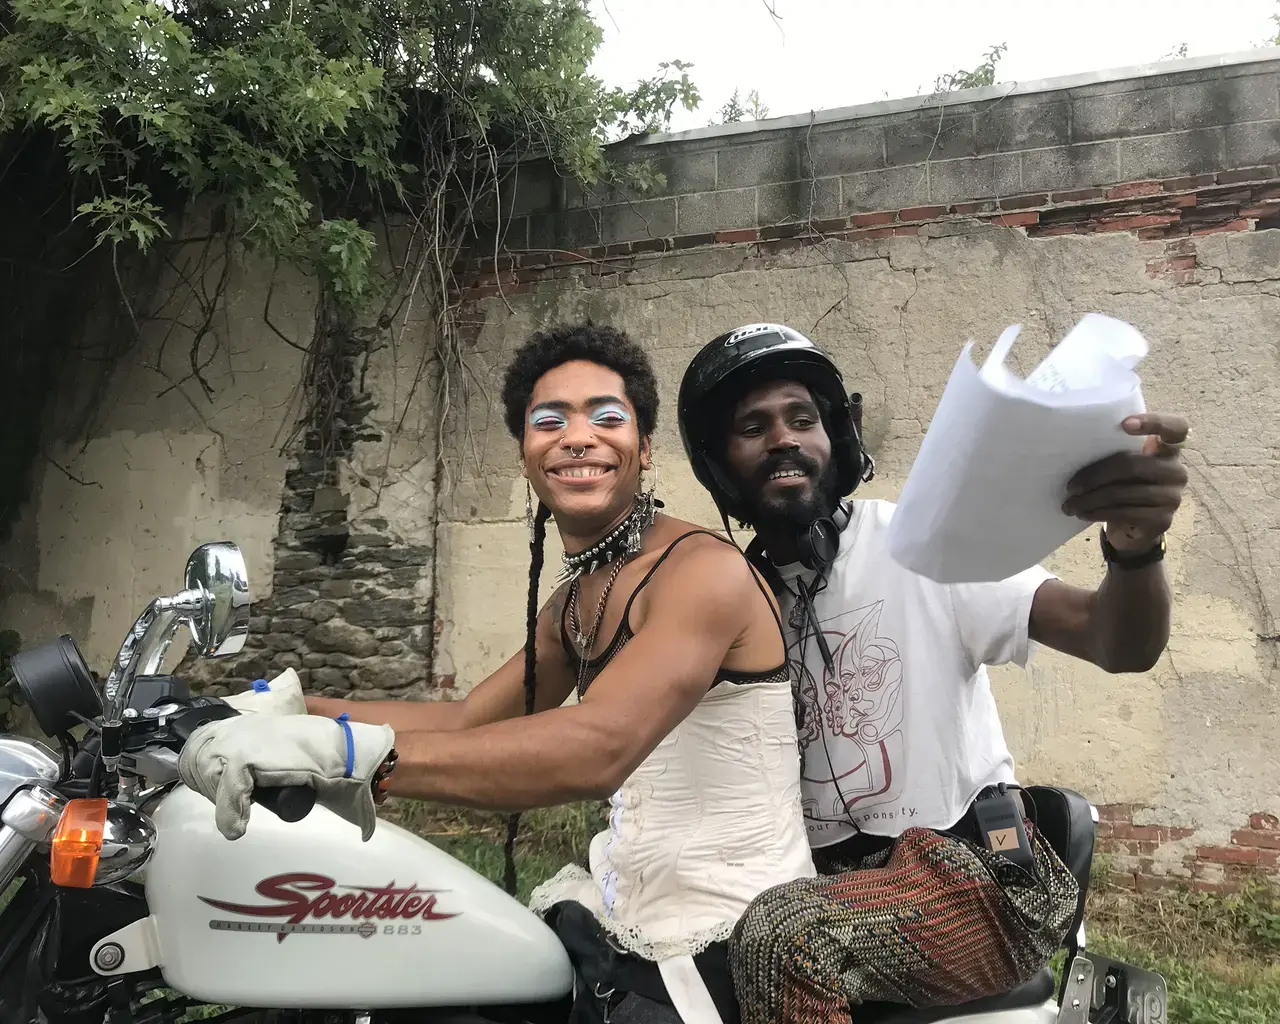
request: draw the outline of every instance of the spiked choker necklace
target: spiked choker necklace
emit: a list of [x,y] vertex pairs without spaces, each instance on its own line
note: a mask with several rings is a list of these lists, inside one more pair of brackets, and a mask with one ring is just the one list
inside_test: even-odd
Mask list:
[[630,513],[605,536],[585,550],[572,554],[564,553],[558,583],[575,580],[580,576],[592,574],[601,567],[612,563],[621,558],[629,558],[639,553],[644,532],[653,524],[656,509],[664,507],[662,502],[653,496],[653,491],[637,496],[637,500]]

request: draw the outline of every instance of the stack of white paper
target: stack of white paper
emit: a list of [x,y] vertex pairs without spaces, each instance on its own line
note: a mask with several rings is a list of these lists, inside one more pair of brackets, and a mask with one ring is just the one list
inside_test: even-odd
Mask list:
[[1145,408],[1135,368],[1148,351],[1144,337],[1130,324],[1098,314],[1087,314],[1024,381],[1019,379],[1003,364],[1022,325],[1007,327],[979,372],[971,359],[972,340],[962,350],[904,487],[888,533],[889,554],[904,567],[940,583],[995,581],[1032,567],[1089,525],[1061,512],[1069,479],[1082,467],[1119,451],[1140,451],[1145,439],[1124,433],[1120,422]]

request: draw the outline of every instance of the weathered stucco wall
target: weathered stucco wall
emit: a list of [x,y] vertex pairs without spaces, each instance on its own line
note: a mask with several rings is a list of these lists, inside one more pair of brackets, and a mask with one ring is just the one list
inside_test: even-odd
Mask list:
[[[38,470],[36,493],[0,556],[0,622],[31,644],[71,632],[94,670],[104,675],[125,632],[150,598],[180,588],[186,556],[197,544],[222,538],[237,543],[245,555],[254,607],[250,638],[242,658],[186,666],[196,681],[236,688],[265,673],[296,667],[305,681],[330,692],[425,693],[428,687],[434,559],[435,374],[422,302],[392,300],[400,315],[366,352],[363,334],[347,340],[354,355],[338,357],[327,430],[308,425],[303,354],[318,328],[314,282],[239,254],[194,242],[171,247],[157,281],[135,300],[141,335],[120,359],[103,390],[107,398],[87,431],[79,428],[89,395],[90,364],[70,364],[46,423],[50,460]],[[393,257],[404,244],[395,228],[383,233]],[[181,643],[171,652],[170,665],[182,657]],[[80,349],[96,341],[91,330]]]
[[[294,391],[299,376],[300,352],[275,337],[262,322],[269,268],[231,261],[221,299],[216,299],[226,260],[202,242],[173,248],[144,314],[139,340],[105,385],[102,408],[85,435],[74,428],[88,400],[86,364],[72,364],[47,416],[48,461],[38,468],[35,495],[0,557],[0,620],[30,642],[72,632],[95,670],[104,673],[124,634],[150,598],[179,589],[188,552],[210,539],[231,539],[243,549],[256,596],[269,593],[281,490],[287,462],[278,452],[297,412]],[[271,321],[287,336],[305,343],[312,329],[314,297],[304,280],[282,271],[272,303]],[[194,328],[208,325],[195,360],[208,391],[192,376]],[[98,342],[91,329],[84,346]]]
[[[985,225],[964,234],[830,242],[769,257],[743,245],[668,255],[633,269],[612,289],[547,282],[526,293],[479,300],[487,321],[477,340],[477,358],[496,374],[513,343],[539,325],[588,316],[622,326],[651,348],[664,397],[674,395],[683,368],[702,343],[736,323],[765,319],[793,324],[833,352],[852,386],[863,391],[865,430],[879,469],[867,496],[896,497],[961,346],[970,337],[987,348],[1010,321],[1025,324],[1017,351],[1024,372],[1086,311],[1099,310],[1135,323],[1153,347],[1142,369],[1148,407],[1186,413],[1195,426],[1188,455],[1193,482],[1171,538],[1169,565],[1177,596],[1173,641],[1158,668],[1148,674],[1113,677],[1045,650],[1029,672],[1002,669],[995,675],[1007,733],[1025,778],[1072,784],[1100,803],[1149,805],[1156,825],[1198,825],[1196,845],[1221,845],[1256,812],[1274,808],[1280,782],[1278,678],[1274,611],[1280,607],[1280,546],[1276,544],[1280,415],[1276,328],[1280,325],[1280,233],[1206,236],[1196,247],[1205,283],[1181,285],[1146,268],[1164,245],[1124,235],[1030,239],[1016,229]],[[477,521],[517,517],[523,489],[497,410],[474,428],[497,457],[464,472],[457,491],[445,500],[451,549],[442,569],[454,621],[442,637],[464,689],[521,646],[527,540],[522,524]],[[670,400],[661,417],[654,454],[661,494],[671,511],[714,527],[719,522],[682,458]],[[1051,558],[1048,566],[1071,582],[1094,587],[1103,575],[1093,529]],[[1180,872],[1185,845],[1163,849]]]
[[[503,256],[476,258],[469,309],[480,376],[496,377],[514,345],[539,326],[588,316],[626,328],[651,350],[666,400],[654,448],[659,488],[671,511],[713,527],[719,520],[686,466],[674,422],[674,396],[682,370],[702,343],[735,325],[758,320],[789,322],[832,351],[864,403],[864,424],[880,471],[867,496],[896,497],[964,341],[974,339],[985,351],[1009,322],[1024,323],[1015,362],[1025,372],[1086,312],[1097,310],[1135,323],[1152,344],[1142,370],[1148,406],[1189,415],[1191,485],[1171,538],[1168,565],[1177,595],[1173,640],[1153,672],[1113,677],[1050,651],[1041,651],[1029,672],[1001,668],[994,675],[1006,730],[1023,778],[1074,786],[1104,807],[1103,839],[1138,884],[1190,878],[1203,887],[1231,885],[1245,869],[1275,869],[1280,786],[1277,613],[1280,608],[1280,466],[1280,99],[1275,62],[1205,63],[1179,74],[978,91],[947,102],[889,103],[762,131],[698,132],[635,147],[665,170],[670,185],[660,197],[588,196],[531,168],[516,193]],[[465,690],[521,645],[527,555],[521,480],[498,408],[474,407],[466,428],[484,459],[455,458],[457,487],[441,499],[450,550],[439,567],[446,610],[437,657]],[[1096,530],[1089,530],[1048,561],[1070,582],[1093,587],[1103,578]]]

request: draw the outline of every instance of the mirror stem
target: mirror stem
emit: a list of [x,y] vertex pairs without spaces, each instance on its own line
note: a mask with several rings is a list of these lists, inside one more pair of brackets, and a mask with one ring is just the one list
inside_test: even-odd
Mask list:
[[154,599],[136,620],[121,646],[104,686],[104,707],[101,755],[106,772],[116,772],[122,745],[123,714],[130,698],[134,679],[138,673],[154,674],[159,668],[179,627],[191,617],[204,611],[207,598],[202,590],[185,590],[173,596]]

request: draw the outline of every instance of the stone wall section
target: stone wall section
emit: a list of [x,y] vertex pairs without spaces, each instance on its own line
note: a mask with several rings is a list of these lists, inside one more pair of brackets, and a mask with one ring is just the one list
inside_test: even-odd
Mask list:
[[309,693],[358,699],[447,697],[447,688],[431,684],[432,602],[420,585],[433,572],[433,546],[407,542],[383,515],[351,516],[351,498],[343,479],[343,465],[357,447],[382,442],[382,432],[369,422],[375,403],[370,393],[359,389],[358,363],[362,355],[354,350],[343,363],[330,446],[317,428],[307,429],[302,439],[302,452],[285,476],[270,597],[254,602],[248,641],[242,654],[229,660],[184,662],[182,672],[199,687],[223,695],[245,689],[254,681],[293,668]]

